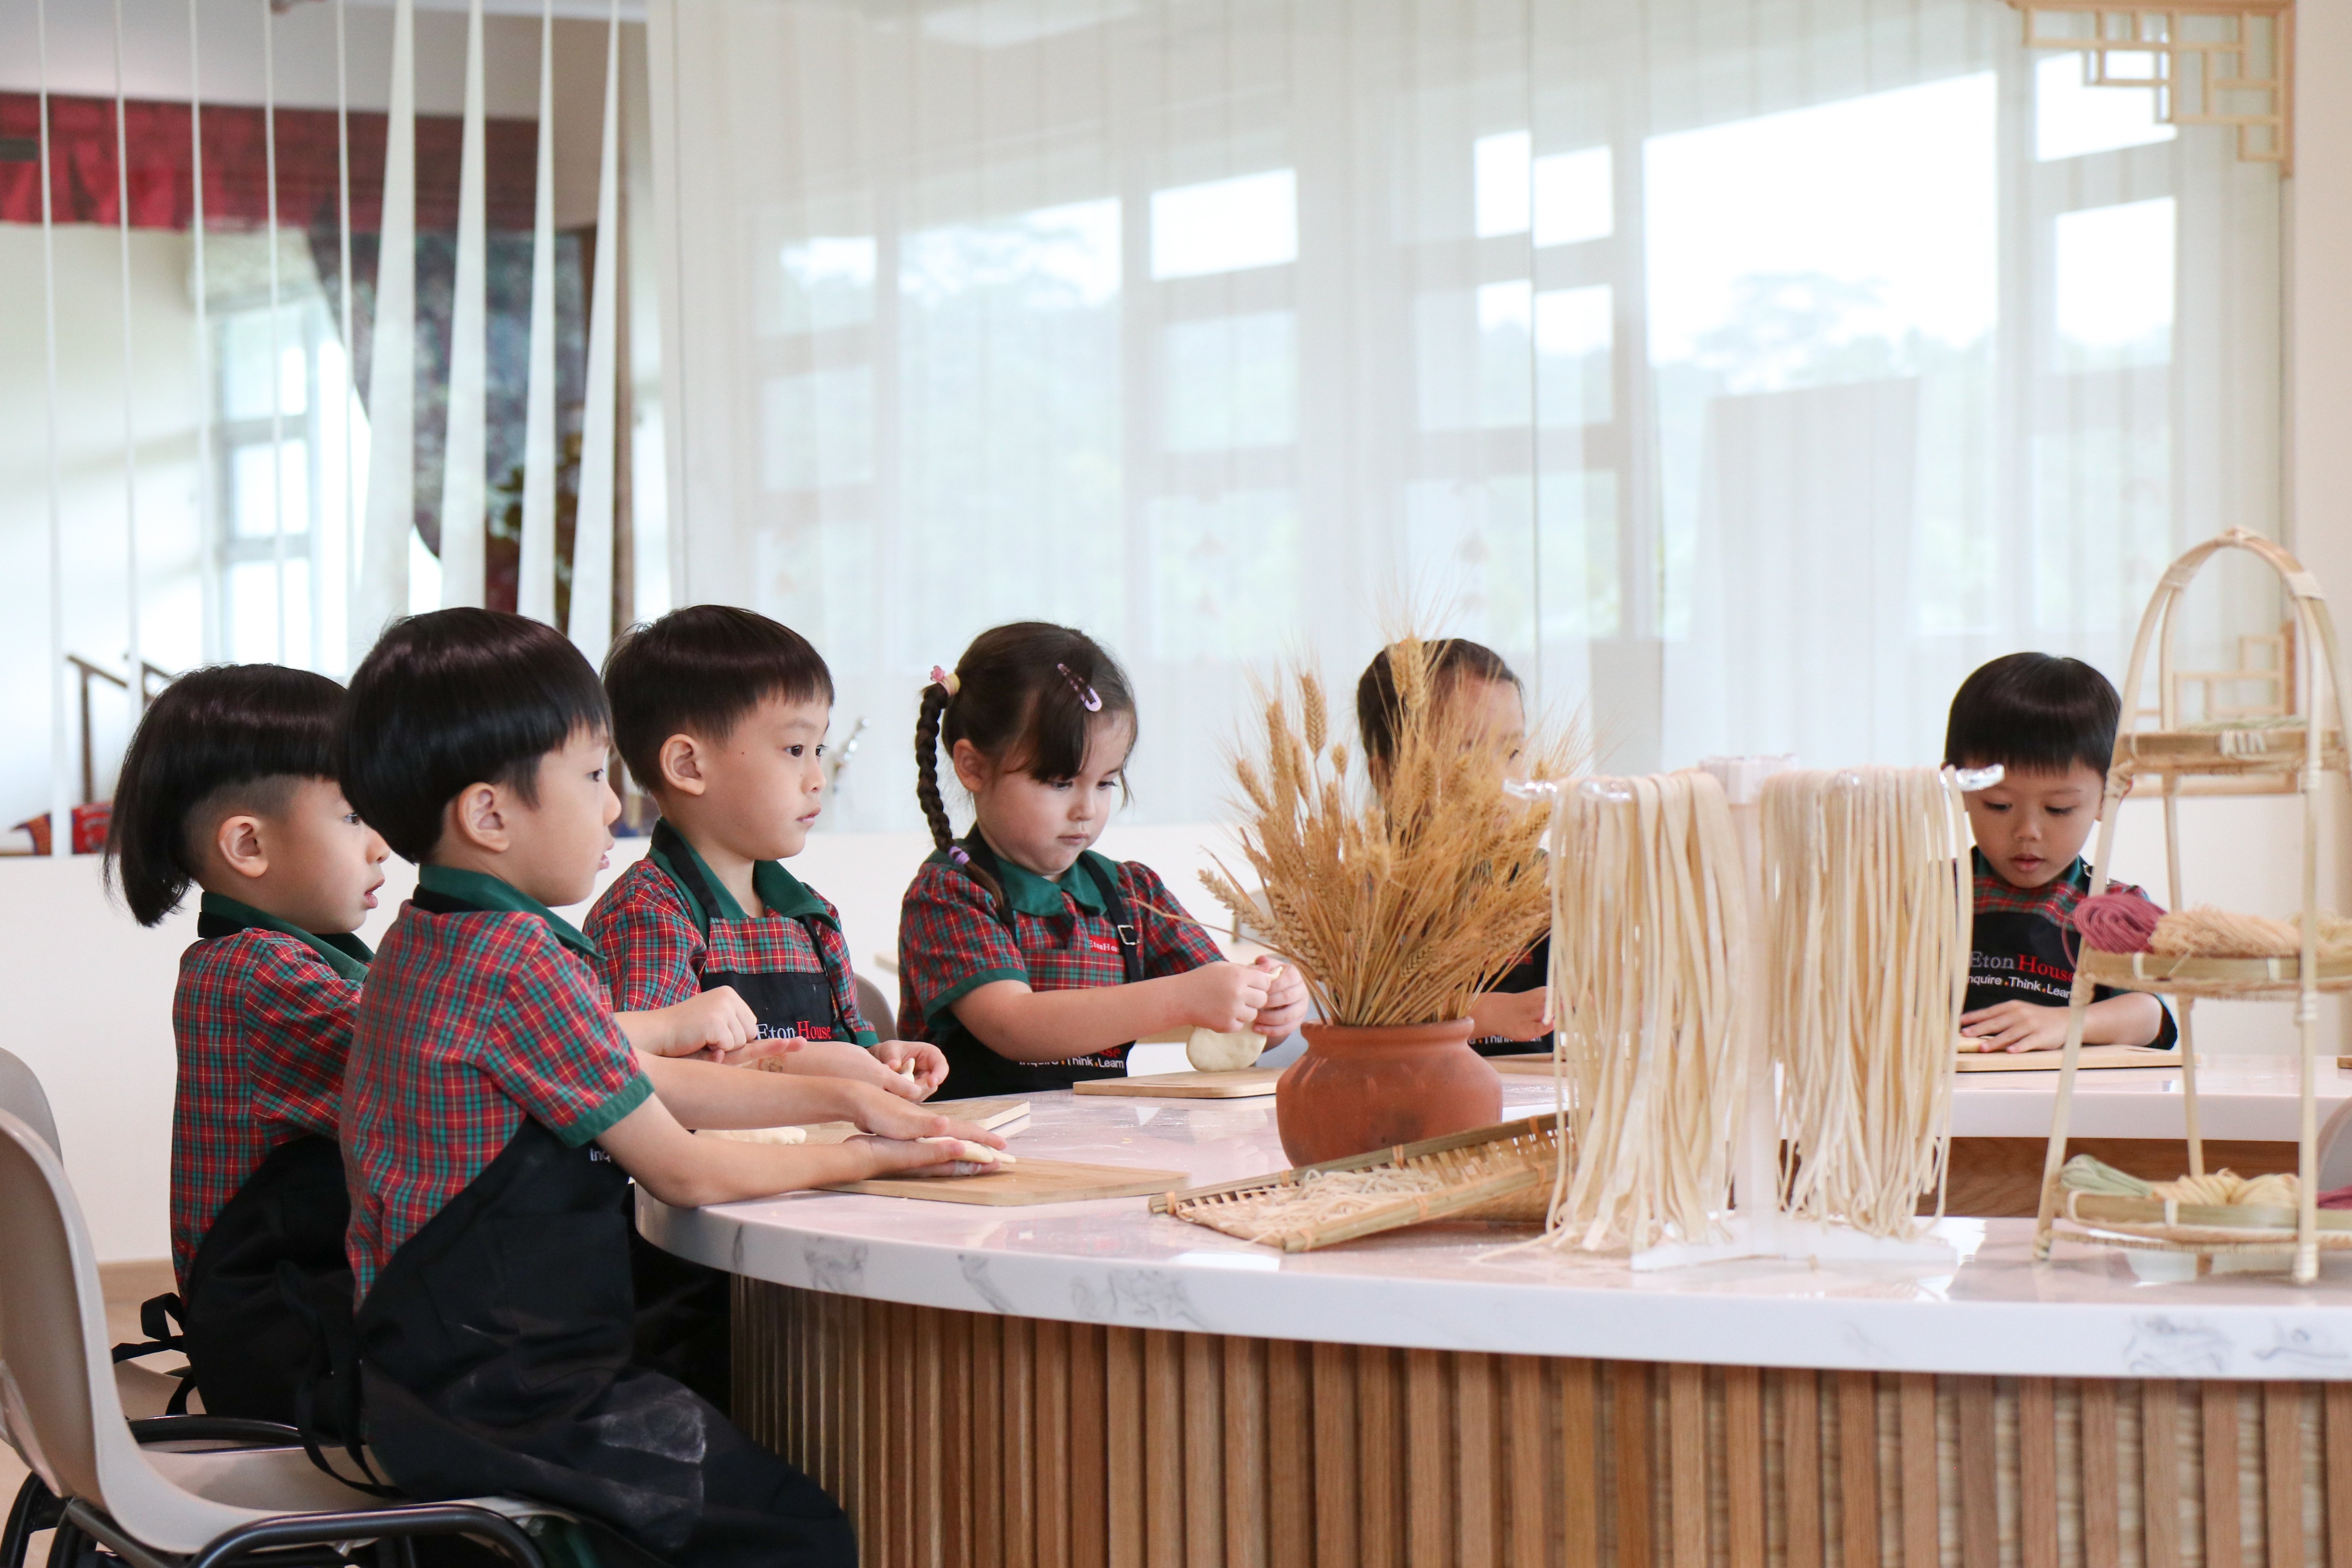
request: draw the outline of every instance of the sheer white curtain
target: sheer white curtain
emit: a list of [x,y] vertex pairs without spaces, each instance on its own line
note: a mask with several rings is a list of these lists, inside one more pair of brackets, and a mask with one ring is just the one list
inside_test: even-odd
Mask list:
[[[2084,655],[2119,675],[2137,607],[2175,547],[2222,526],[2275,527],[2278,191],[2270,167],[2236,163],[2227,132],[2158,127],[2147,94],[2082,86],[2078,62],[2021,48],[2017,14],[1997,0],[704,0],[653,7],[655,161],[665,205],[667,438],[684,600],[749,603],[811,634],[842,682],[835,736],[869,721],[835,817],[845,827],[910,826],[913,688],[985,625],[1024,616],[1072,620],[1104,637],[1139,678],[1138,809],[1163,822],[1213,816],[1223,793],[1220,746],[1248,710],[1250,673],[1300,652],[1347,683],[1403,614],[1494,644],[1554,710],[1584,710],[1619,768],[1676,765],[1717,750],[1796,750],[1816,763],[1931,760],[1952,686],[1982,658],[2024,646]],[[2277,606],[2256,586],[2210,609],[2207,640],[2272,628]]]

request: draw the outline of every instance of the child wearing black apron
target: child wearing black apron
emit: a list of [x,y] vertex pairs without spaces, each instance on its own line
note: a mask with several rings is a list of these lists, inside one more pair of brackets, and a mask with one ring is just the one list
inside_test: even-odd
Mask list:
[[[958,1095],[1022,1094],[1125,1073],[1133,1040],[1175,1028],[1251,1029],[1278,1040],[1306,1016],[1305,987],[1292,969],[1231,963],[1148,866],[1108,859],[1090,847],[1108,822],[1137,731],[1134,698],[1118,662],[1082,632],[1042,623],[1018,623],[982,633],[951,672],[937,669],[923,695],[917,730],[918,794],[937,846],[905,894],[900,921],[901,1033],[919,1033],[941,1048]],[[974,802],[975,826],[961,840],[952,835],[937,776],[942,749]]]
[[300,1425],[312,1412],[313,1379],[326,1363],[326,1340],[349,1321],[352,1282],[342,1247],[349,1209],[337,1134],[341,1084],[369,948],[354,935],[383,879],[383,842],[352,815],[333,781],[332,735],[344,692],[326,678],[269,665],[201,669],[171,685],[146,710],[125,759],[110,831],[109,871],[135,916],[152,926],[177,906],[192,883],[203,888],[196,942],[183,955],[172,1014],[178,1064],[171,1161],[171,1228],[177,1293],[149,1303],[142,1317],[156,1348],[180,1348],[205,1413]]
[[[512,1492],[572,1510],[618,1544],[684,1568],[774,1568],[854,1563],[853,1531],[830,1498],[678,1381],[636,1361],[628,1184],[677,1205],[725,1202],[898,1172],[961,1173],[928,1139],[1003,1142],[870,1086],[635,1052],[614,1020],[592,942],[551,910],[592,894],[620,806],[606,780],[611,714],[595,673],[559,632],[521,616],[460,607],[396,621],[354,673],[341,758],[345,790],[395,850],[420,864],[418,892],[383,939],[355,1018],[339,1123],[352,1208],[347,1247],[358,1297],[352,1330],[365,1429],[345,1450],[410,1496],[436,1500]],[[774,1126],[845,1118],[873,1135],[830,1145],[780,1146],[694,1137],[691,1130]]]

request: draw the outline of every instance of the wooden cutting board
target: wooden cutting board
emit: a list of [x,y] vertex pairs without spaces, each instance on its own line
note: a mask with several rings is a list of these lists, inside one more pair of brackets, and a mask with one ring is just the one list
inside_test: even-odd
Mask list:
[[827,1191],[992,1206],[1011,1206],[1146,1196],[1185,1187],[1190,1179],[1182,1172],[1024,1158],[1011,1169],[982,1175],[933,1178],[898,1176],[875,1178],[827,1187]]
[[1252,1068],[1229,1071],[1209,1072],[1190,1071],[1084,1080],[1073,1085],[1074,1094],[1088,1096],[1218,1100],[1271,1097],[1283,1069],[1273,1068]]
[[[2085,1046],[2080,1048],[2078,1067],[2084,1069],[2102,1068],[2179,1067],[2180,1051],[2126,1046]],[[1962,1072],[2059,1071],[2063,1065],[2063,1051],[2053,1050],[2023,1053],[1958,1053],[1958,1068]]]

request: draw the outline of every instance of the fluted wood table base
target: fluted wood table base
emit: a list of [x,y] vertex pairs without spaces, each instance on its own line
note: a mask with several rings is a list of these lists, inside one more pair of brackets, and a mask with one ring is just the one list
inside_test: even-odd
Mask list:
[[2011,1379],[1593,1361],[1377,1348],[1087,1325],[904,1306],[738,1279],[736,1418],[843,1500],[856,1523],[867,1568],[1300,1565],[1392,1568],[1619,1564],[1916,1568],[1919,1564],[2352,1568],[2352,1384]]

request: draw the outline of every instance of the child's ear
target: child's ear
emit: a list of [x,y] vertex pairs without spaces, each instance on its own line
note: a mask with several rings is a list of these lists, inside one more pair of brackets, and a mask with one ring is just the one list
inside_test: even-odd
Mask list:
[[670,735],[656,756],[662,787],[690,796],[698,796],[707,791],[708,784],[701,769],[698,744],[695,738],[686,733]]
[[262,839],[262,824],[259,816],[247,812],[226,816],[216,826],[214,842],[221,859],[232,872],[247,879],[257,879],[268,873],[269,862]]
[[462,789],[445,810],[443,841],[492,853],[503,853],[509,846],[508,825],[504,822],[500,792],[488,783],[476,783]]
[[992,772],[984,754],[970,740],[958,740],[950,755],[957,781],[969,792],[976,795],[987,784]]

